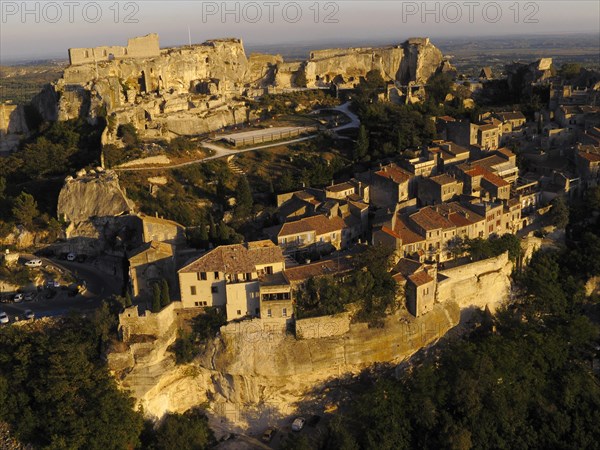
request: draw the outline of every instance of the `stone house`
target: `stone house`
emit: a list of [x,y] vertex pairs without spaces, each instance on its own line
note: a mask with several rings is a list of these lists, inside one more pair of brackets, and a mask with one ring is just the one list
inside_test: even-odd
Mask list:
[[371,204],[378,208],[382,208],[395,205],[409,199],[409,182],[414,178],[412,174],[401,168],[397,164],[391,163],[371,173],[370,196]]
[[281,226],[277,227],[278,231],[272,235],[277,244],[287,251],[294,251],[311,248],[323,248],[330,246],[336,249],[342,248],[342,230],[347,226],[342,218],[337,216],[330,218],[323,214],[319,215],[303,218],[299,220],[285,223]]
[[432,310],[436,299],[436,270],[434,266],[423,264],[417,261],[412,260],[405,258],[401,258],[392,270],[394,280],[404,289],[405,300],[407,309],[413,316],[418,317]]
[[432,145],[426,147],[426,153],[433,155],[438,154],[437,160],[438,166],[437,173],[444,173],[456,165],[464,163],[468,161],[470,156],[470,150],[451,141],[446,141],[441,140],[437,141],[433,141]]
[[260,304],[260,317],[265,323],[282,324],[288,325],[294,319],[294,305],[292,295],[292,289],[289,281],[284,271],[273,274],[267,275],[261,279],[259,290]]
[[177,292],[177,281],[175,277],[175,263],[173,250],[173,246],[167,243],[155,241],[150,241],[135,249],[128,254],[129,274],[130,286],[132,297],[136,298],[141,297],[148,299],[152,296],[152,284],[161,282],[164,278],[168,282],[172,298],[173,294]]
[[191,261],[178,271],[181,296],[181,300],[185,308],[216,306],[225,308],[228,320],[260,315],[260,283],[264,276],[280,273],[284,268],[284,257],[280,248],[270,241],[266,240],[230,245],[220,246]]
[[475,142],[472,142],[485,150],[494,150],[498,148],[500,144],[501,129],[501,125],[499,122],[495,123],[489,123],[478,125],[472,124],[473,130],[472,132],[475,131]]
[[418,185],[418,199],[422,205],[431,205],[443,203],[449,201],[463,193],[463,182],[456,179],[450,175],[446,174],[442,174],[434,177],[420,179]]
[[184,246],[186,242],[185,227],[179,223],[169,220],[156,217],[140,214],[136,216],[138,221],[143,242],[149,242],[156,241],[168,243],[176,247]]
[[447,253],[444,251],[448,243],[454,239],[456,235],[456,226],[439,212],[439,210],[435,207],[428,206],[409,216],[410,223],[419,234],[425,237],[425,254],[426,260],[440,262],[449,259]]

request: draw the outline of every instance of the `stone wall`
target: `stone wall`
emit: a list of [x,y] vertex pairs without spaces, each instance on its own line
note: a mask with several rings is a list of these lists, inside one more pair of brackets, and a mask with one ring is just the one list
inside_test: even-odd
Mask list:
[[513,266],[508,257],[508,251],[500,256],[479,261],[449,269],[439,271],[436,298],[438,302],[455,302],[462,308],[472,307],[483,308],[487,306],[493,311],[501,304],[508,299],[511,283],[510,276]]
[[350,330],[350,322],[351,320],[350,313],[345,312],[337,315],[326,316],[302,319],[296,320],[296,337],[299,339],[315,339],[342,335],[346,333]]
[[119,331],[124,342],[128,343],[132,340],[134,336],[151,336],[155,338],[167,335],[172,326],[177,323],[177,310],[182,308],[181,302],[172,302],[158,313],[154,313],[147,311],[140,316],[138,306],[133,306],[125,309],[119,316]]
[[103,46],[92,48],[69,48],[69,54],[70,64],[75,65],[108,61],[115,59],[140,58],[147,58],[156,57],[160,55],[159,39],[158,35],[153,33],[145,36],[132,38],[128,40],[127,46]]

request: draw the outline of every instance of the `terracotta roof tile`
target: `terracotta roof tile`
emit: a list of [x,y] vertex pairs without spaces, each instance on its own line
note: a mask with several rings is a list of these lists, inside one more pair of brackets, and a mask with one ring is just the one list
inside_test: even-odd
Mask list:
[[380,170],[374,173],[385,178],[391,179],[393,181],[397,183],[403,183],[408,181],[412,176],[410,173],[402,169],[395,164],[392,164],[385,166]]
[[270,241],[266,240],[246,243],[220,246],[206,253],[179,270],[179,272],[197,272],[220,271],[231,273],[243,273],[255,271],[256,265],[270,264],[284,261],[284,259],[281,248]]
[[439,213],[435,209],[434,207],[425,207],[410,216],[410,219],[421,228],[426,231],[441,229],[452,228],[455,226]]
[[409,276],[408,278],[414,285],[418,287],[433,281],[433,278],[424,270],[423,270]]

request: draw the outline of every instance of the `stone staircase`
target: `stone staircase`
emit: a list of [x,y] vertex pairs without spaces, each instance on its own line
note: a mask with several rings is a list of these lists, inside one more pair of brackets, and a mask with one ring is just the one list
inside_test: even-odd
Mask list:
[[235,156],[231,156],[227,158],[227,163],[228,167],[234,174],[241,175],[245,175],[245,172],[239,165],[238,166],[234,160]]

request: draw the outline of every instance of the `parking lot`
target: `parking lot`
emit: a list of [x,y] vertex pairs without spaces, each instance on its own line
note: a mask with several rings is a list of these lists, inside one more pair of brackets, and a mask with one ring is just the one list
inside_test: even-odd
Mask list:
[[33,255],[22,255],[18,264],[23,265],[33,259],[42,259],[42,266],[30,268],[39,281],[35,290],[22,289],[22,299],[18,298],[15,303],[15,292],[0,293],[0,310],[8,314],[10,323],[23,319],[26,309],[34,312],[36,318],[64,315],[72,311],[83,313],[91,312],[99,306],[103,299],[119,292],[120,286],[115,282],[114,277],[101,273],[87,262],[70,261],[57,259],[39,258]]

